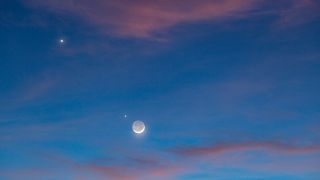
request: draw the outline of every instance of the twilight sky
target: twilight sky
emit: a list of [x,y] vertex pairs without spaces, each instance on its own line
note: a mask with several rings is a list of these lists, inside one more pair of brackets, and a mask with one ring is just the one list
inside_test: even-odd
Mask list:
[[[315,0],[117,0],[0,0],[0,180],[40,180],[145,179],[149,180],[176,179],[189,180],[193,179],[244,180],[268,179],[273,180],[315,180],[320,178],[320,2]],[[147,130],[141,135],[135,135],[130,127],[135,120],[144,121]]]

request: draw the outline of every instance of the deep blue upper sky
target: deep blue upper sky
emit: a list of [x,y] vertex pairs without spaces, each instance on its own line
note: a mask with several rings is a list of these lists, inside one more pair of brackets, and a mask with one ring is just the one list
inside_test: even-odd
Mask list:
[[[163,0],[159,1],[141,0],[134,1],[126,0],[83,0],[79,1],[65,0],[1,0],[0,5],[0,179],[181,179],[306,179],[315,180],[320,178],[320,44],[320,4],[315,0],[283,0],[271,2],[266,0],[185,0]],[[146,125],[146,132],[138,137],[132,132],[131,126],[135,120],[142,120]]]

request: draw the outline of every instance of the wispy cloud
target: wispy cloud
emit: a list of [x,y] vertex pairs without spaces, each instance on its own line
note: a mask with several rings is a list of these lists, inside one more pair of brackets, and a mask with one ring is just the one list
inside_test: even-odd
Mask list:
[[[82,1],[64,0],[50,0],[46,1],[36,0],[29,0],[25,3],[33,7],[65,16],[73,16],[97,27],[101,32],[124,37],[154,38],[165,30],[180,24],[207,21],[213,22],[229,20],[241,17],[248,17],[259,15],[276,15],[280,16],[279,24],[298,23],[302,23],[301,19],[307,19],[314,16],[315,12],[308,9],[315,9],[317,3],[312,0],[283,0],[278,4],[286,4],[282,7],[273,9],[274,5],[266,8],[262,6],[268,1],[261,0],[257,1],[253,0],[222,0],[218,1],[204,0],[194,1],[190,0],[184,1],[174,0],[152,1],[141,0],[135,1],[103,1],[95,0],[91,1],[87,0]],[[251,10],[256,10],[259,12],[250,13]]]
[[64,1],[60,0],[56,1],[48,0],[50,1],[29,0],[28,3],[37,8],[44,8],[50,11],[61,14],[71,14],[99,27],[103,32],[116,34],[120,36],[139,37],[150,37],[152,34],[181,23],[186,23],[207,20],[215,20],[228,19],[255,6],[257,1],[251,0],[245,0],[241,1],[237,0],[210,1],[206,0],[194,1],[180,1],[176,0],[172,1],[167,0],[163,1],[148,1],[144,0],[134,1],[100,1],[96,0],[92,1]]
[[44,179],[46,177],[51,176],[52,178],[52,174],[49,171],[42,168],[27,168],[29,169],[24,169],[6,170],[0,170],[0,178],[17,180],[20,179],[31,178],[35,178],[35,177],[40,179]]
[[258,142],[234,143],[217,144],[209,146],[178,147],[171,150],[170,151],[183,159],[188,160],[196,164],[206,164],[212,169],[227,168],[225,167],[240,169],[250,173],[257,172],[266,172],[271,175],[280,174],[292,175],[303,174],[307,174],[311,172],[317,172],[319,164],[320,144],[306,145],[298,145],[268,141],[260,141]]
[[292,0],[292,2],[288,9],[286,9],[279,11],[279,15],[280,17],[276,23],[276,27],[284,28],[285,27],[295,26],[303,24],[320,16],[319,10],[320,10],[320,3],[314,0]]
[[90,174],[94,174],[96,176],[102,177],[101,179],[109,178],[122,180],[131,179],[155,179],[172,178],[178,175],[186,170],[186,167],[175,164],[170,160],[155,154],[156,156],[151,157],[147,156],[143,156],[136,154],[131,157],[121,158],[109,160],[101,159],[103,160],[96,161],[76,161],[67,157],[59,156],[46,156],[47,159],[55,162],[62,163],[72,169]]
[[320,152],[320,145],[304,146],[300,146],[275,142],[249,142],[245,143],[240,143],[238,144],[234,143],[218,144],[210,146],[185,148],[178,148],[171,151],[178,155],[187,156],[208,155],[216,155],[222,153],[236,151],[260,150],[264,150],[279,153],[305,153]]
[[[104,158],[103,156],[93,159],[84,159],[80,160],[64,155],[52,153],[44,155],[45,160],[50,162],[50,164],[62,165],[65,171],[76,174],[79,176],[83,175],[89,179],[93,177],[96,179],[117,179],[121,180],[132,179],[175,179],[186,174],[201,173],[201,169],[198,164],[206,164],[211,170],[223,167],[239,168],[251,172],[260,171],[269,172],[269,174],[286,173],[286,174],[315,172],[319,164],[317,162],[320,157],[316,156],[320,153],[320,145],[297,145],[282,143],[271,141],[260,141],[258,142],[234,143],[217,144],[210,146],[203,145],[184,147],[176,147],[167,151],[158,152],[158,151],[149,152],[145,154],[141,152],[137,152],[128,154],[121,154],[112,158]],[[37,173],[26,174],[29,178],[46,177],[54,177],[54,175],[43,166],[43,174],[41,168],[37,168]],[[15,175],[9,171],[5,171],[1,173],[7,177],[14,177]],[[264,160],[264,157],[260,157],[258,153],[266,155],[267,161]]]
[[56,76],[53,72],[45,71],[36,76],[31,78],[27,78],[24,82],[19,84],[3,97],[0,102],[2,104],[6,104],[6,105],[3,109],[3,110],[15,108],[23,106],[40,98],[44,97],[59,84],[60,77]]

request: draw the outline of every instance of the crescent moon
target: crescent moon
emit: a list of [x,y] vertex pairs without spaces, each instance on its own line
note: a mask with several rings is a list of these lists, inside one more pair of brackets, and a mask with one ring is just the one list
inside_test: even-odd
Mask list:
[[143,133],[145,130],[145,125],[142,121],[136,120],[138,121],[134,121],[134,123],[132,125],[132,129],[134,133],[139,134]]

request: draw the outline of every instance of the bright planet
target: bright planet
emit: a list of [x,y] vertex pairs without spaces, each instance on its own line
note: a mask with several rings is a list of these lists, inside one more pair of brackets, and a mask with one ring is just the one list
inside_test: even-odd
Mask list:
[[132,129],[134,133],[139,134],[143,133],[145,130],[145,125],[142,121],[136,120],[138,121],[134,121],[132,125]]

